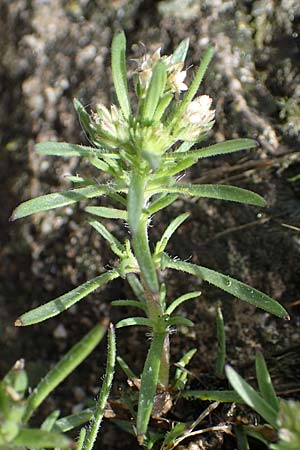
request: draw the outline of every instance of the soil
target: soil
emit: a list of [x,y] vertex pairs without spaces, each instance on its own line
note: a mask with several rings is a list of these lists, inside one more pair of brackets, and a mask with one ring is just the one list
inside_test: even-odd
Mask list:
[[[173,217],[187,210],[192,214],[170,243],[168,253],[233,276],[274,297],[284,305],[292,317],[289,322],[280,320],[237,300],[214,288],[182,275],[167,273],[170,297],[194,288],[202,290],[201,299],[182,308],[181,312],[197,324],[191,333],[182,328],[172,336],[172,361],[178,360],[185,351],[194,347],[198,350],[189,367],[192,388],[213,389],[219,382],[213,375],[216,347],[215,319],[217,306],[222,305],[226,325],[227,360],[245,376],[251,379],[256,350],[262,350],[267,359],[277,390],[287,398],[298,398],[300,375],[300,281],[300,183],[295,177],[300,174],[300,70],[300,6],[298,0],[234,1],[208,0],[201,2],[190,0],[146,1],[102,0],[2,0],[0,7],[0,99],[1,158],[0,165],[2,212],[0,216],[1,248],[0,332],[1,344],[0,373],[1,377],[18,358],[25,358],[32,386],[65,352],[99,320],[107,318],[115,322],[127,313],[111,307],[110,300],[125,297],[128,287],[121,281],[116,281],[92,295],[64,314],[39,325],[22,329],[13,327],[14,320],[22,313],[67,291],[99,273],[115,261],[108,247],[89,227],[82,207],[47,212],[16,222],[8,222],[12,211],[23,200],[69,187],[65,174],[87,174],[87,165],[74,158],[68,160],[39,156],[34,151],[34,143],[47,140],[87,143],[71,104],[74,96],[93,108],[98,102],[108,105],[113,100],[110,67],[110,44],[114,32],[121,28],[125,30],[128,42],[128,54],[134,59],[140,41],[151,51],[161,46],[167,55],[183,38],[190,37],[189,66],[195,66],[210,42],[217,52],[200,91],[213,97],[216,110],[216,123],[208,142],[251,136],[258,141],[258,149],[230,156],[202,160],[184,176],[192,182],[227,182],[253,190],[267,199],[266,209],[208,200],[181,200],[162,214],[157,214],[151,232],[151,239],[155,240]],[[35,422],[57,407],[63,416],[89,404],[97,393],[105,365],[105,341],[44,403]],[[148,343],[143,331],[133,329],[118,333],[118,351],[139,374]],[[134,439],[111,423],[105,422],[96,449],[138,449]],[[215,433],[204,439],[184,442],[189,450],[234,448],[234,442]],[[203,401],[177,405],[177,412],[185,421],[195,418],[209,405]],[[216,424],[228,413],[225,406],[210,417]],[[114,396],[125,383],[122,373],[117,371]],[[122,224],[113,225],[116,234],[123,235]]]

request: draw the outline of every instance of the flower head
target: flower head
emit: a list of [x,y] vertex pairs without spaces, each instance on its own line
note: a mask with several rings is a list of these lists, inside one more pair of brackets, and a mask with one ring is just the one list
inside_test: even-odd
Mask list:
[[190,102],[186,109],[185,113],[181,119],[179,127],[179,134],[181,139],[186,140],[195,140],[201,137],[205,133],[211,129],[214,123],[215,111],[210,109],[212,103],[212,99],[207,95],[203,95],[198,97],[194,100]]
[[119,109],[114,105],[111,106],[110,110],[103,105],[98,103],[97,108],[97,112],[92,114],[93,126],[99,139],[99,141],[104,147],[113,148],[120,146],[129,140],[128,124],[123,115],[120,109]]

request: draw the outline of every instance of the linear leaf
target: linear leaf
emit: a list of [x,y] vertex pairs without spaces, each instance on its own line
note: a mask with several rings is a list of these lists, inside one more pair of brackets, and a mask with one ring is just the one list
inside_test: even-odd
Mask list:
[[189,300],[200,296],[202,292],[198,291],[193,291],[195,292],[192,292],[182,295],[174,300],[169,306],[166,311],[166,315],[167,314],[171,315],[174,311],[177,308],[184,302]]
[[[152,293],[156,295],[159,291],[159,287],[157,273],[152,254],[149,247],[148,234],[147,228],[142,220],[138,225],[137,232],[133,236],[133,243],[134,253],[140,267],[142,275],[144,280],[147,284]],[[154,306],[155,310],[158,305],[149,302],[149,307]],[[156,314],[160,313],[156,309]],[[150,314],[155,311],[149,311]]]
[[144,311],[148,310],[147,309],[145,305],[139,301],[131,300],[115,300],[111,302],[112,307],[113,306],[124,306],[128,307],[129,306],[141,309]]
[[[58,418],[60,414],[60,412],[59,410],[55,410],[43,421],[40,427],[40,429],[47,431],[58,431],[54,429],[53,429]],[[63,430],[58,430],[61,431]]]
[[119,365],[125,374],[128,378],[137,378],[133,371],[132,371],[128,365],[124,360],[124,359],[118,356],[117,357],[117,361]]
[[82,450],[83,448],[84,443],[87,431],[86,428],[81,428],[77,442],[76,449],[77,450]]
[[63,357],[47,374],[39,383],[37,387],[32,392],[28,398],[26,410],[24,417],[24,421],[27,422],[33,413],[50,393],[86,358],[99,343],[103,337],[107,328],[102,325],[98,324],[85,336],[66,353]]
[[124,247],[119,240],[112,235],[107,229],[105,226],[95,219],[91,218],[88,218],[88,222],[103,238],[107,240],[110,245],[111,249],[117,256],[121,257],[124,251]]
[[177,229],[190,215],[189,213],[184,213],[180,215],[177,218],[173,219],[164,232],[161,238],[157,243],[155,249],[155,253],[156,255],[164,251],[167,245],[169,240]]
[[119,273],[115,270],[112,270],[90,280],[76,288],[61,296],[30,311],[21,315],[21,317],[16,320],[15,325],[18,326],[26,326],[38,323],[55,316],[66,310],[83,298],[100,287],[112,280],[119,277]]
[[214,50],[211,46],[205,53],[203,58],[197,70],[193,81],[183,100],[179,106],[174,113],[174,117],[170,124],[171,128],[179,121],[180,121],[182,116],[185,112],[188,105],[194,98],[198,90],[203,78],[205,73],[212,58],[214,53]]
[[187,370],[185,369],[186,365],[190,362],[194,355],[196,354],[197,350],[198,349],[194,348],[185,353],[181,359],[180,359],[176,365],[176,369],[173,383],[174,389],[178,390],[182,390],[186,384],[187,380],[188,374]]
[[180,42],[180,43],[175,50],[172,55],[171,61],[174,63],[184,62],[186,58],[187,53],[189,46],[189,38],[187,38]]
[[193,327],[194,325],[194,323],[190,320],[184,317],[180,316],[173,316],[175,317],[170,318],[168,322],[169,326],[182,326]]
[[52,156],[71,157],[98,156],[97,155],[102,155],[102,151],[98,148],[63,142],[53,142],[43,142],[36,144],[35,149],[39,154]]
[[173,93],[168,93],[170,94],[165,94],[160,100],[157,107],[155,112],[153,116],[153,121],[158,122],[156,121],[160,121],[161,118],[165,112],[171,102],[173,98]]
[[122,111],[126,119],[130,116],[130,104],[128,94],[127,78],[126,69],[126,38],[124,32],[116,33],[113,38],[111,51],[112,69],[113,80],[116,94]]
[[141,385],[139,397],[137,419],[137,436],[139,444],[142,445],[144,440],[151,414],[158,381],[161,358],[165,337],[165,333],[155,333],[152,340],[148,353],[141,378]]
[[165,160],[170,160],[174,159],[177,160],[187,158],[195,158],[196,160],[207,157],[215,156],[223,154],[227,154],[251,148],[256,147],[257,143],[251,139],[233,139],[235,140],[230,140],[194,150],[167,154],[164,156]]
[[50,432],[38,429],[30,428],[22,428],[14,439],[14,443],[16,447],[22,446],[35,449],[50,448],[58,447],[63,448],[71,448],[72,442],[68,437],[56,432]]
[[205,267],[181,261],[174,261],[165,254],[162,255],[162,268],[170,268],[192,274],[193,275],[216,286],[221,289],[238,298],[264,310],[281,318],[289,319],[289,316],[286,310],[276,301],[267,295],[241,282],[230,277]]
[[186,158],[182,159],[180,159],[174,163],[167,160],[166,159],[167,163],[162,165],[161,173],[170,177],[175,175],[183,171],[191,166],[195,164],[196,160],[194,158],[190,158],[188,154],[187,153]]
[[248,405],[264,418],[274,429],[278,429],[277,416],[277,412],[241,377],[234,369],[229,366],[226,366],[225,370],[229,381],[232,386],[238,394],[244,401]]
[[250,450],[249,444],[248,442],[247,435],[242,425],[235,425],[234,428],[234,432],[237,442],[237,444],[238,450]]
[[92,206],[90,207],[85,208],[85,211],[91,214],[105,218],[127,220],[127,213],[126,211],[114,208]]
[[67,206],[86,199],[96,197],[103,194],[108,192],[111,189],[106,185],[98,185],[96,186],[89,186],[76,189],[70,190],[49,194],[44,195],[24,202],[19,205],[14,211],[11,217],[11,220],[15,220],[21,218],[40,212],[56,208],[61,207]]
[[142,326],[152,327],[152,322],[150,319],[141,317],[129,317],[131,318],[127,318],[120,321],[116,324],[116,329],[121,328],[129,326],[133,326],[137,325]]
[[93,416],[95,412],[95,408],[89,408],[87,409],[79,412],[62,418],[56,421],[54,428],[55,431],[67,432],[89,421]]
[[215,390],[210,391],[206,390],[189,390],[181,392],[181,396],[185,398],[192,398],[201,400],[205,401],[209,400],[210,401],[216,401],[228,403],[244,403],[241,397],[233,390],[229,391],[229,390],[224,391],[220,390],[215,391]]
[[148,208],[148,210],[151,215],[154,214],[160,210],[172,204],[178,197],[178,195],[174,194],[169,194],[171,195],[166,194],[162,194],[152,202]]
[[278,399],[271,380],[270,375],[267,368],[264,357],[263,357],[262,353],[258,352],[256,356],[256,375],[258,383],[260,393],[264,400],[270,404],[278,413],[279,411],[279,399]]
[[162,97],[165,87],[167,79],[167,71],[165,63],[156,63],[154,67],[150,83],[146,96],[143,109],[143,119],[146,121],[151,121],[153,118],[160,99]]
[[259,195],[248,190],[228,185],[219,185],[203,184],[199,185],[185,184],[174,184],[168,187],[161,187],[155,189],[155,193],[166,192],[199,197],[204,197],[237,202],[244,203],[261,207],[265,206],[265,200]]
[[146,305],[146,297],[145,292],[143,286],[140,281],[136,274],[132,273],[128,273],[127,278],[129,284],[135,295],[140,301],[142,304]]
[[106,369],[104,379],[96,405],[95,415],[92,419],[91,423],[86,435],[83,448],[85,450],[92,450],[97,437],[98,432],[102,421],[105,409],[106,404],[110,393],[115,369],[116,353],[116,347],[115,332],[113,327],[111,323],[108,335],[108,339],[107,360]]

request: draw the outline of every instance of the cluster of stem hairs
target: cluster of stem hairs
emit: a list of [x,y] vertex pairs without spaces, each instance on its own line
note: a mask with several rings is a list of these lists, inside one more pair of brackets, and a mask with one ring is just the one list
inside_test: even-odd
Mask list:
[[[201,82],[214,53],[212,47],[206,51],[189,87],[185,82],[187,74],[184,65],[189,43],[188,38],[181,42],[172,55],[162,57],[160,49],[137,60],[137,69],[134,75],[135,100],[130,102],[127,83],[126,62],[126,41],[124,33],[120,32],[114,36],[112,44],[112,74],[118,106],[112,105],[109,109],[99,104],[93,113],[89,114],[78,100],[74,100],[74,105],[91,146],[52,142],[44,142],[36,145],[36,151],[41,155],[87,158],[92,166],[109,176],[109,182],[100,185],[96,180],[73,176],[69,177],[75,188],[61,192],[45,195],[25,202],[16,208],[12,218],[17,219],[39,212],[74,204],[83,200],[104,196],[111,201],[111,206],[88,206],[84,209],[89,215],[88,222],[108,243],[117,260],[114,267],[63,295],[24,314],[16,322],[16,326],[27,326],[41,322],[59,314],[104,285],[120,277],[127,281],[132,288],[133,299],[112,301],[113,305],[139,308],[142,316],[123,319],[116,324],[116,328],[139,325],[148,328],[151,334],[151,342],[140,379],[136,412],[131,426],[141,445],[146,445],[150,438],[149,425],[156,392],[166,392],[172,384],[173,391],[180,390],[180,373],[174,383],[169,378],[170,330],[177,326],[194,326],[190,320],[174,312],[185,301],[198,298],[201,293],[197,291],[189,292],[174,299],[169,297],[167,277],[169,269],[190,274],[223,290],[235,297],[249,303],[281,318],[288,318],[288,314],[280,304],[265,294],[239,281],[210,269],[171,257],[165,251],[170,238],[180,225],[189,217],[189,213],[183,213],[170,222],[158,242],[154,244],[149,242],[149,225],[156,213],[171,205],[181,196],[203,197],[238,202],[262,207],[265,203],[262,197],[248,190],[228,185],[200,184],[188,184],[179,180],[180,174],[203,158],[254,148],[257,143],[251,139],[235,139],[200,148],[196,144],[205,139],[214,123],[215,111],[211,109],[212,99],[207,95],[196,96]],[[126,224],[127,239],[121,243],[97,217],[111,220],[120,219]],[[120,359],[126,373],[131,373],[124,361]],[[82,449],[90,448],[82,437]]]

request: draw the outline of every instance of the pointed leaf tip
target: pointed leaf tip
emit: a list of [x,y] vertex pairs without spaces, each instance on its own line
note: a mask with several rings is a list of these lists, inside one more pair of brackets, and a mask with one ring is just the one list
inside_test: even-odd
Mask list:
[[24,326],[24,324],[20,318],[18,318],[14,323],[15,326],[18,327]]

